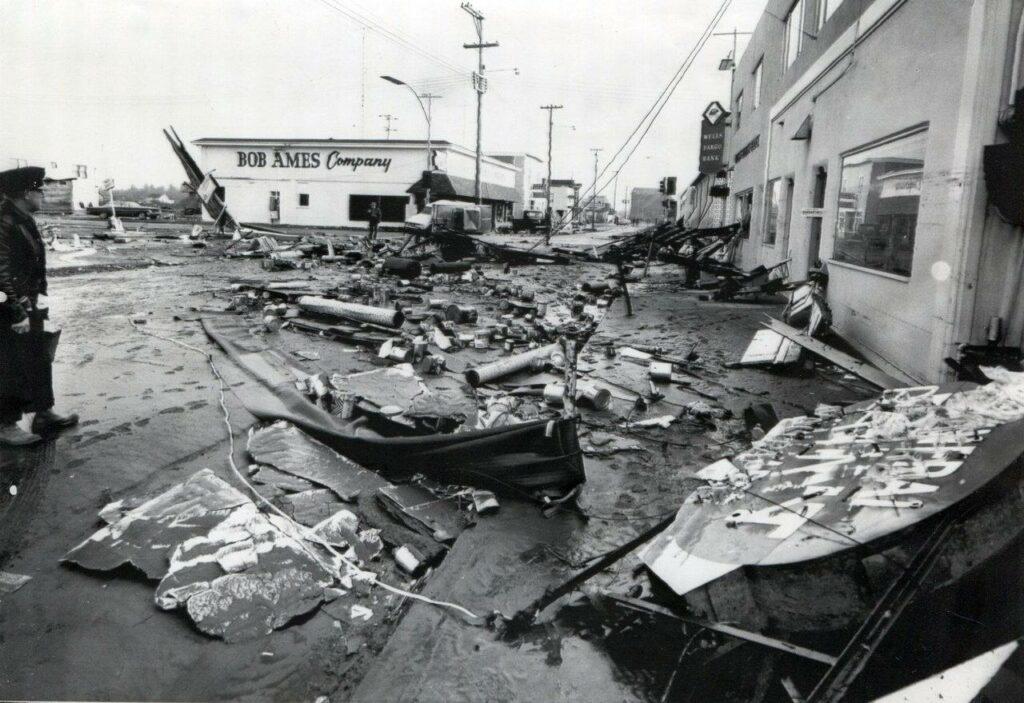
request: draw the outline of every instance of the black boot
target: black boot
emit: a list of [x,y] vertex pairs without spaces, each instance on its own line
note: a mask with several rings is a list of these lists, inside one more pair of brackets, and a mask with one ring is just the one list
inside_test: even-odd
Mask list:
[[78,414],[71,414],[64,416],[55,413],[52,409],[38,412],[34,416],[31,426],[32,432],[36,434],[46,434],[55,432],[72,427],[78,424],[79,418]]

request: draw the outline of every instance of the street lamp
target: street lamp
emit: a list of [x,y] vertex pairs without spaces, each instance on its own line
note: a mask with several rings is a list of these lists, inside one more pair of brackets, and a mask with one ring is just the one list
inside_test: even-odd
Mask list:
[[[427,178],[425,198],[425,204],[430,204],[430,190],[432,167],[431,113],[431,111],[425,106],[420,96],[413,87],[399,79],[389,75],[382,75],[381,78],[390,83],[408,88],[412,93],[416,99],[425,117],[427,128],[427,155],[426,166]],[[437,96],[429,96],[432,98]]]

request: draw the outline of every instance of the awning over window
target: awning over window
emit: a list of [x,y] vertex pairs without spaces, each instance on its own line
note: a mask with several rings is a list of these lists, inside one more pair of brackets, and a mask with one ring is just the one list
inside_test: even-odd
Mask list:
[[813,130],[813,116],[808,114],[794,133],[791,139],[799,141],[804,140],[808,140],[811,138]]
[[[427,187],[427,177],[429,177],[429,184],[432,200],[443,199],[450,199],[473,200],[475,196],[475,180],[450,175],[443,172],[435,171],[427,174],[408,189],[408,193],[416,195],[424,193]],[[481,181],[481,196],[484,201],[513,202],[517,201],[517,193],[514,188],[497,185]]]

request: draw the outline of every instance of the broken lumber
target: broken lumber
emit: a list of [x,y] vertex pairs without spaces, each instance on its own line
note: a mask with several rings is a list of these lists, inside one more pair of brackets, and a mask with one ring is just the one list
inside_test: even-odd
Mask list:
[[907,384],[883,372],[871,365],[809,336],[790,326],[773,318],[768,318],[768,322],[762,323],[771,330],[857,376],[882,389],[890,389],[903,387]]

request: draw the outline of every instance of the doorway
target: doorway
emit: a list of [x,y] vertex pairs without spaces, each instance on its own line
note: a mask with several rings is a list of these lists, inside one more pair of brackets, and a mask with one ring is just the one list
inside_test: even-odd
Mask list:
[[824,215],[825,195],[827,184],[827,169],[819,165],[815,170],[814,183],[812,197],[812,207],[818,211],[811,220],[808,247],[807,271],[820,268],[820,247]]

